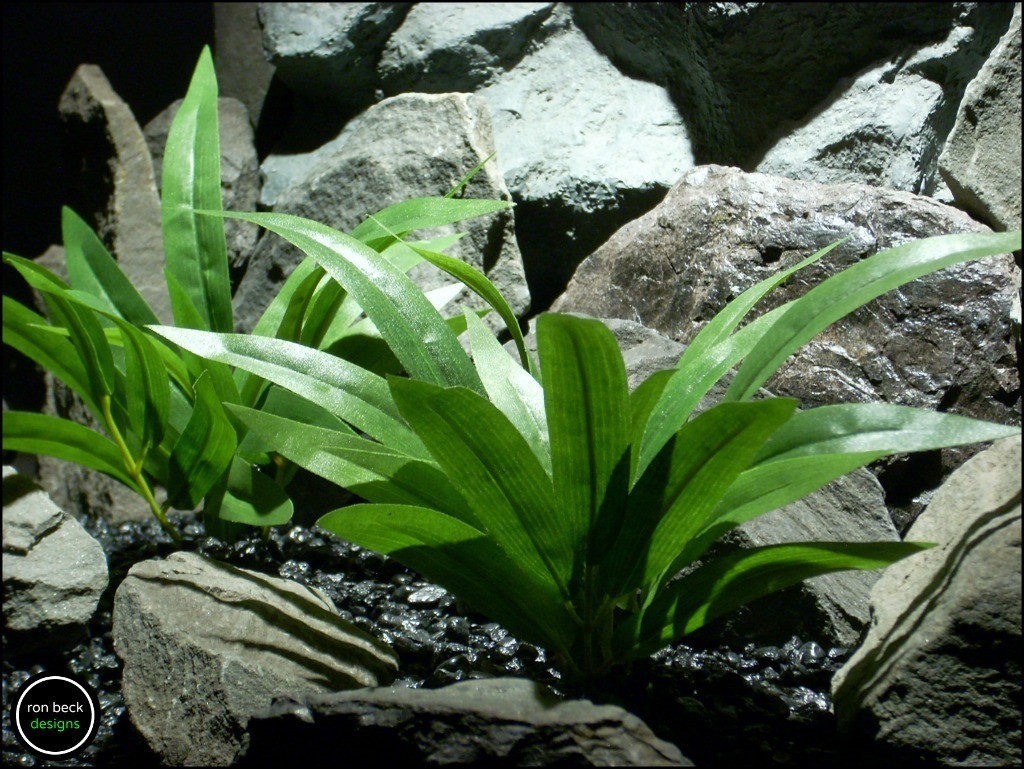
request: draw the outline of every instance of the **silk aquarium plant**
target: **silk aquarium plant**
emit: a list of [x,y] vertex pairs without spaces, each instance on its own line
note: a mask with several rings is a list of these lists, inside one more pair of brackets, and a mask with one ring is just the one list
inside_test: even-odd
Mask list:
[[[284,488],[296,468],[286,460],[275,463],[266,448],[226,406],[252,408],[341,430],[344,426],[322,408],[272,385],[248,371],[199,357],[147,329],[160,322],[93,231],[76,213],[63,209],[62,225],[68,282],[30,260],[3,254],[44,300],[46,317],[8,297],[3,297],[3,341],[43,366],[81,398],[98,429],[42,413],[4,412],[3,449],[54,456],[106,473],[142,496],[164,528],[176,541],[181,536],[166,515],[170,508],[191,510],[201,506],[206,531],[229,539],[249,525],[266,527],[289,521],[294,510]],[[234,330],[227,252],[222,217],[196,214],[222,210],[216,77],[208,48],[201,55],[187,95],[171,126],[163,165],[162,214],[166,282],[176,327],[222,333]],[[306,259],[293,272],[253,330],[254,338],[275,338],[352,356],[376,371],[388,372],[395,363],[354,298],[312,259]],[[352,232],[376,258],[402,274],[423,259],[399,237],[381,237],[381,225],[402,236],[414,229],[437,227],[509,208],[509,202],[454,198],[479,167],[445,197],[415,199],[386,208]],[[439,289],[419,298],[433,311],[454,297],[459,287]],[[429,254],[445,249],[460,237],[452,235],[416,245]],[[449,336],[465,330],[465,319],[460,315],[444,324]]]
[[[236,367],[317,404],[330,417],[316,421],[229,402],[224,408],[280,455],[351,491],[366,501],[330,512],[318,524],[358,545],[389,555],[435,581],[518,636],[548,649],[568,677],[587,681],[620,664],[655,651],[738,606],[807,578],[840,570],[881,568],[929,546],[924,543],[798,542],[750,549],[702,561],[707,549],[727,531],[885,456],[1003,438],[1020,428],[883,403],[844,404],[801,410],[792,398],[757,398],[760,387],[790,355],[829,325],[886,291],[946,266],[1020,249],[1020,233],[956,234],[915,241],[876,254],[827,279],[801,297],[743,324],[755,304],[776,285],[829,252],[836,243],[736,296],[693,340],[675,367],[655,374],[630,393],[620,351],[612,334],[597,320],[548,313],[536,320],[538,362],[532,359],[503,299],[483,275],[463,266],[458,274],[505,318],[519,357],[515,361],[476,315],[465,315],[472,355],[407,277],[366,242],[304,219],[278,214],[216,214],[253,221],[298,246],[356,299],[388,344],[407,376],[384,376],[290,340],[161,327],[152,330],[180,348],[214,362]],[[695,411],[717,382],[739,366],[719,404]],[[397,241],[385,222],[371,219],[367,232]],[[414,243],[410,248],[443,267],[445,259]]]

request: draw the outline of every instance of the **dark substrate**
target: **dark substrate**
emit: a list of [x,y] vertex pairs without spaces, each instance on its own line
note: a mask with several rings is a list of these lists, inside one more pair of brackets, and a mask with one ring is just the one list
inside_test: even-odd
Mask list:
[[[813,641],[794,638],[782,646],[747,644],[738,650],[703,642],[674,645],[642,663],[617,672],[599,690],[585,693],[592,700],[619,704],[640,717],[662,738],[673,742],[698,765],[864,766],[864,746],[845,744],[837,733],[828,695],[830,677],[848,657],[847,649],[824,649]],[[400,681],[432,689],[465,679],[506,675],[528,677],[564,691],[543,650],[510,636],[504,629],[460,605],[451,595],[391,560],[343,542],[318,530],[297,526],[273,531],[268,541],[255,537],[231,545],[203,536],[202,528],[178,517],[188,548],[239,566],[295,580],[324,590],[348,619],[393,646],[400,656]],[[111,528],[99,522],[89,527],[107,552],[112,580],[83,642],[66,652],[47,655],[20,652],[4,638],[3,691],[3,762],[5,766],[47,766],[25,751],[14,736],[9,717],[11,699],[19,684],[38,672],[81,674],[99,692],[103,719],[96,741],[80,757],[52,765],[71,766],[153,765],[158,762],[128,718],[120,691],[120,662],[113,651],[110,629],[114,591],[133,563],[173,553],[175,547],[154,521]]]

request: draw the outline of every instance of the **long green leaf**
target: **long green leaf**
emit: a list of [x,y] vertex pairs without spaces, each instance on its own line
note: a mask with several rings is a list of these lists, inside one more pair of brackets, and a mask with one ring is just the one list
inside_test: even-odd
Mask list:
[[158,343],[125,321],[116,320],[124,345],[126,369],[126,405],[130,426],[144,446],[159,445],[169,423],[170,399],[170,387],[168,373],[157,347]]
[[227,482],[227,491],[220,503],[217,513],[219,519],[258,527],[281,525],[288,522],[293,514],[293,504],[283,489],[272,479],[236,456],[231,461]]
[[385,380],[340,358],[294,343],[272,338],[231,334],[221,334],[169,327],[157,326],[151,330],[183,348],[206,359],[236,366],[298,394],[319,405],[385,444],[413,455],[425,456],[426,452],[421,443],[402,422]]
[[750,398],[790,355],[828,326],[875,298],[905,283],[943,268],[967,261],[1021,249],[1021,235],[1018,231],[1003,233],[966,233],[942,236],[914,241],[878,253],[827,279],[796,301],[746,359],[726,393],[725,400],[742,400]]
[[483,388],[468,356],[442,318],[408,277],[379,254],[353,238],[316,222],[285,214],[242,214],[224,212],[223,216],[249,221],[276,233],[319,262],[327,272],[352,295],[375,325],[410,375],[422,380],[449,386],[461,385],[482,392]]
[[456,258],[419,247],[413,241],[406,244],[425,260],[459,280],[486,301],[501,317],[515,342],[523,367],[535,375],[537,372],[531,370],[532,363],[526,349],[524,338],[514,313],[502,294],[484,274],[472,266]]
[[237,445],[235,431],[228,420],[208,373],[203,373],[195,383],[195,404],[192,416],[174,447],[170,459],[170,473],[168,495],[171,505],[180,509],[193,509],[221,478],[230,466]]
[[138,493],[138,486],[126,471],[121,453],[115,444],[104,436],[77,423],[43,414],[15,411],[7,411],[2,421],[3,445],[4,450],[17,451],[54,457],[102,472],[114,478]]
[[628,447],[628,389],[625,369],[617,342],[611,332],[599,321],[563,315],[545,314],[537,322],[538,351],[543,379],[552,461],[552,473],[556,502],[573,547],[577,568],[596,561],[596,555],[606,551],[620,526],[628,485],[629,460]]
[[745,550],[716,559],[671,584],[644,614],[621,625],[614,635],[615,650],[620,658],[635,659],[645,656],[688,633],[692,633],[711,620],[758,598],[815,576],[845,570],[882,568],[929,547],[922,543],[847,543],[812,542],[775,545]]
[[925,451],[1004,438],[1020,434],[1020,426],[1005,426],[961,416],[884,403],[858,403],[824,406],[799,412],[763,446],[756,459],[759,464],[797,457],[859,452],[881,452],[885,454]]
[[610,549],[607,571],[610,595],[620,595],[641,586],[649,596],[669,576],[670,567],[679,552],[705,527],[707,520],[739,474],[749,467],[757,451],[767,438],[791,417],[797,405],[796,400],[779,398],[747,404],[724,404],[711,409],[685,425],[663,449],[634,487],[629,498],[630,518],[614,547]]
[[505,201],[427,197],[404,201],[388,207],[370,216],[352,231],[352,236],[373,248],[382,248],[391,243],[394,232],[401,236],[418,229],[430,229],[512,208],[514,203]]
[[101,412],[93,395],[86,370],[70,341],[66,338],[48,331],[50,327],[46,319],[9,297],[4,295],[2,304],[3,326],[3,342],[30,358],[57,377],[81,397],[95,418],[102,419]]
[[573,633],[573,625],[567,611],[559,604],[537,597],[534,584],[508,555],[478,530],[461,521],[429,508],[398,505],[355,505],[328,513],[318,521],[318,525],[356,544],[390,556],[450,589],[455,595],[499,622],[519,637],[541,645],[553,653],[566,652]]
[[445,389],[422,382],[392,377],[388,382],[400,411],[460,493],[469,502],[476,518],[526,574],[537,583],[536,592],[546,600],[568,599],[568,583],[573,565],[573,543],[564,517],[552,514],[554,502],[551,480],[523,437],[500,411],[484,398],[465,388]]
[[524,369],[516,363],[487,327],[474,313],[466,312],[465,316],[475,365],[491,402],[508,418],[524,438],[547,473],[551,474],[551,461],[543,389],[539,382]]
[[67,206],[62,211],[62,226],[65,255],[70,284],[74,288],[92,295],[104,303],[112,313],[137,326],[159,323],[159,319],[113,259],[99,238],[86,222]]
[[[203,319],[201,328],[221,332],[233,331],[230,283],[223,221],[220,217],[198,215],[197,210],[218,211],[222,209],[218,117],[218,90],[212,57],[208,47],[204,47],[187,94],[171,125],[164,154],[162,188],[162,218],[167,271],[172,273]],[[189,326],[172,295],[175,323],[180,326]]]
[[474,525],[478,525],[466,502],[436,465],[350,434],[301,423],[281,416],[229,405],[229,410],[237,416],[273,450],[300,466],[372,502],[416,505],[434,508]]
[[[792,304],[787,303],[757,318],[732,335],[707,348],[699,356],[688,358],[686,368],[675,368],[664,383],[658,382],[662,390],[653,406],[644,403],[645,419],[639,419],[640,414],[635,415],[632,429],[634,446],[639,445],[639,451],[635,451],[631,475],[634,484],[667,441],[679,430],[712,388],[732,367],[750,353]],[[660,372],[655,376],[665,376]]]

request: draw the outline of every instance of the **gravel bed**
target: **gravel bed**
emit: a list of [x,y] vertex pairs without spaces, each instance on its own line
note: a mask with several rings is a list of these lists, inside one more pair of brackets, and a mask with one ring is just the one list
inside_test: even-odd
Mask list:
[[[828,694],[830,677],[849,656],[846,649],[825,649],[812,640],[794,638],[782,646],[717,647],[676,644],[611,676],[599,691],[588,691],[588,699],[619,704],[642,718],[660,737],[675,742],[697,765],[734,763],[791,766],[803,765],[862,766],[864,759],[838,740]],[[549,661],[543,649],[516,639],[500,626],[468,610],[444,590],[384,556],[351,545],[318,530],[297,526],[273,530],[266,541],[258,536],[231,545],[204,536],[200,527],[179,516],[176,521],[187,539],[181,549],[193,550],[235,565],[285,577],[323,590],[351,621],[393,646],[400,658],[400,682],[417,687],[435,688],[462,680],[503,675],[528,677],[569,695]],[[177,549],[154,521],[111,528],[101,523],[87,526],[107,552],[112,581],[90,626],[88,639],[68,651],[46,656],[10,653],[6,637],[3,670],[3,762],[5,766],[48,766],[25,751],[11,732],[9,706],[17,686],[38,672],[71,672],[81,675],[98,690],[103,716],[96,741],[80,757],[52,765],[66,766],[149,765],[157,761],[129,720],[120,691],[120,660],[114,655],[110,629],[114,590],[134,562],[165,556]]]

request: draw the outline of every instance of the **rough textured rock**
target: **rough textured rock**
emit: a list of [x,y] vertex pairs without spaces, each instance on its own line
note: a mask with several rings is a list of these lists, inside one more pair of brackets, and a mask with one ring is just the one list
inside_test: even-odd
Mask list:
[[266,59],[262,45],[263,34],[258,19],[258,3],[244,2],[216,2],[214,6],[215,63],[220,96],[236,98],[246,106],[253,125],[258,125],[275,69]]
[[[334,141],[307,157],[265,162],[266,187],[276,191],[273,210],[308,217],[348,232],[371,213],[413,197],[445,195],[464,176],[493,152],[494,142],[487,108],[480,98],[462,94],[409,94],[382,101],[351,122]],[[423,237],[456,231],[469,234],[446,252],[483,270],[502,292],[516,314],[523,314],[531,302],[516,241],[512,211],[464,221],[438,231],[423,231]],[[235,297],[236,317],[243,328],[251,328],[303,255],[275,235],[261,240]],[[493,160],[485,165],[463,192],[464,198],[511,199]],[[452,284],[454,280],[430,265],[419,265],[409,273],[423,289]],[[482,300],[464,290],[465,306],[483,307]]]
[[[624,227],[582,264],[555,309],[637,320],[685,343],[739,292],[836,240],[849,236],[847,242],[764,299],[764,310],[771,309],[860,259],[885,248],[930,235],[988,230],[961,212],[923,197],[861,185],[816,185],[708,165],[689,172],[655,210]],[[1008,424],[1020,424],[1019,383],[1009,321],[1016,269],[1009,255],[952,267],[913,282],[874,301],[833,325],[788,360],[766,386],[776,394],[799,397],[806,407],[839,402],[881,401],[944,410]],[[926,456],[904,474],[900,495],[908,500],[941,481]],[[958,466],[972,449],[943,449],[940,469],[947,472]]]
[[327,100],[346,104],[363,105],[370,103],[379,83],[376,65],[389,35],[400,25],[410,3],[297,3],[261,3],[259,12],[264,48],[278,75],[295,91],[313,100]]
[[[254,143],[254,136],[248,112],[244,104],[237,99],[221,97],[218,101],[218,118],[220,139],[222,204],[225,210],[249,212],[255,211],[259,201],[260,187],[259,163]],[[235,278],[243,271],[257,240],[259,231],[255,224],[229,219],[224,222],[229,264]],[[183,100],[177,100],[145,126],[144,133],[152,156],[157,187],[162,190],[162,163],[167,139],[172,122]]]
[[1021,3],[1016,3],[1010,26],[987,62],[967,89],[954,126],[939,160],[939,168],[957,203],[999,231],[1021,228]]
[[114,91],[98,66],[85,64],[78,68],[61,97],[59,108],[67,139],[68,153],[68,177],[72,186],[69,206],[93,226],[122,269],[163,322],[170,322],[172,316],[163,276],[163,247],[160,203],[155,183],[152,163],[144,136],[129,107]]
[[250,722],[252,738],[248,756],[240,766],[287,762],[297,744],[304,745],[304,755],[324,759],[336,756],[339,744],[354,755],[372,756],[375,766],[437,765],[568,766],[693,766],[674,745],[657,738],[641,720],[614,705],[596,705],[586,700],[562,701],[538,684],[525,679],[498,678],[464,682],[433,690],[390,687],[276,702],[267,714]]
[[390,95],[407,91],[426,92],[473,91],[513,67],[522,58],[540,25],[552,13],[555,3],[415,3],[400,26],[387,41],[378,67],[384,92]]
[[[883,62],[875,63],[850,78],[842,78],[823,101],[798,123],[784,122],[779,129],[779,139],[755,168],[760,172],[822,183],[857,182],[933,196],[943,183],[939,177],[937,151],[952,126],[964,89],[983,63],[993,43],[990,30],[963,25],[954,27],[946,40],[932,45],[914,46]],[[947,202],[952,198],[942,190]]]
[[562,5],[543,22],[535,36],[537,41],[513,69],[477,92],[485,96],[492,111],[496,143],[504,175],[517,204],[517,232],[536,306],[546,308],[565,284],[578,262],[624,223],[650,209],[694,162],[686,126],[662,87],[626,76],[610,63],[572,23],[566,8]]
[[274,697],[311,695],[390,683],[398,666],[394,652],[340,618],[332,603],[324,594],[285,580],[233,567],[190,553],[176,553],[163,561],[146,561],[134,565],[115,594],[113,626],[115,649],[124,662],[122,689],[131,719],[164,763],[172,765],[230,765],[249,743],[245,727],[253,714],[268,707]]
[[3,469],[3,505],[2,528],[3,550],[4,632],[13,641],[12,651],[25,644],[50,649],[74,646],[92,617],[108,580],[107,559],[100,544],[87,533],[77,521],[57,507],[36,484],[6,465]]
[[[740,608],[709,627],[707,634],[734,644],[781,644],[794,635],[852,647],[869,619],[868,596],[880,573],[872,571],[848,571],[814,578]],[[890,517],[880,483],[868,470],[858,470],[783,508],[765,514],[727,533],[708,553],[709,557],[726,554],[736,549],[799,541],[841,541],[860,542],[899,541],[899,536]],[[676,365],[686,346],[630,320],[601,319],[615,335],[623,355],[631,390],[655,372]],[[728,376],[715,386],[696,410],[701,412],[719,402],[729,381]],[[535,353],[537,340],[533,331],[526,336],[527,347]],[[762,389],[762,395],[769,397],[773,394]],[[512,342],[505,346],[513,354]]]
[[842,726],[892,747],[911,750],[931,763],[956,766],[1019,765],[1021,760],[1020,664],[1021,632],[1021,438],[1002,440],[968,462],[943,485],[911,530],[907,539],[935,542],[939,546],[890,567],[872,590],[873,621],[861,648],[833,679],[834,708]]
[[750,170],[775,138],[777,128],[783,121],[802,120],[823,103],[838,82],[869,66],[923,44],[945,40],[955,25],[996,29],[1008,19],[1010,10],[986,4],[861,3],[827,7],[810,4],[659,3],[646,6],[643,14],[624,3],[574,3],[574,19],[597,47],[622,69],[667,86],[690,130],[697,162],[731,164]]

